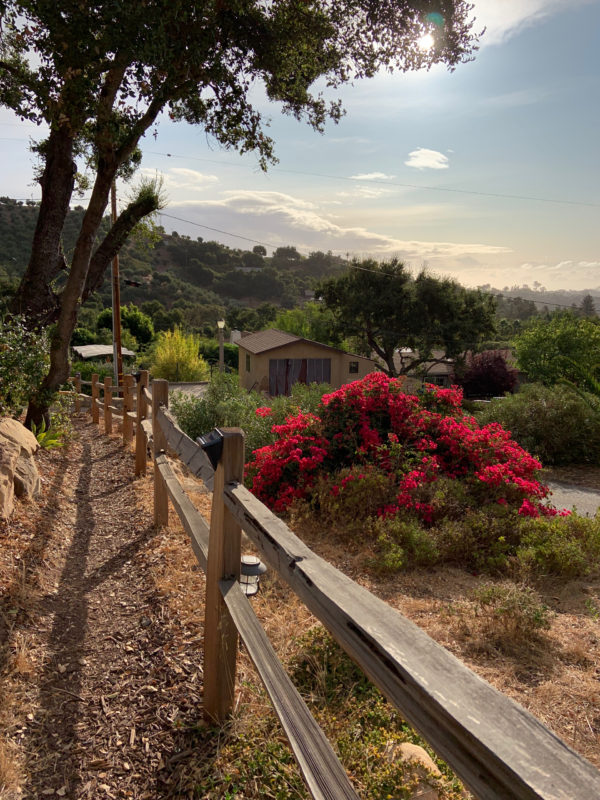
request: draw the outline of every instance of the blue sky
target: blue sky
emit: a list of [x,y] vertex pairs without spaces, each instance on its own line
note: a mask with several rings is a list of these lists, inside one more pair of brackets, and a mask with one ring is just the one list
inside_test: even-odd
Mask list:
[[[257,90],[256,103],[268,113],[280,163],[263,175],[254,156],[223,151],[199,129],[162,120],[156,136],[145,139],[143,169],[149,175],[162,174],[169,203],[165,213],[191,222],[185,223],[163,215],[164,229],[220,241],[235,247],[294,245],[304,253],[318,249],[352,256],[401,257],[416,271],[424,266],[438,274],[451,275],[467,285],[490,284],[498,288],[527,283],[553,288],[600,288],[599,94],[600,80],[600,1],[593,0],[475,0],[477,27],[488,26],[475,60],[450,73],[440,67],[428,73],[385,75],[343,89],[341,94],[347,113],[340,125],[329,125],[322,136],[269,106]],[[36,130],[0,111],[2,194],[18,197],[38,197],[25,137]],[[215,228],[253,241],[197,226]]]

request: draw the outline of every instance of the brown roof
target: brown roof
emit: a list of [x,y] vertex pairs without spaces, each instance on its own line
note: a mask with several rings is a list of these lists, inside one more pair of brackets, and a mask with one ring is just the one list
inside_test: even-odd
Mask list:
[[261,331],[244,336],[236,343],[240,346],[252,353],[257,354],[289,344],[293,342],[302,341],[301,337],[286,332],[273,329]]
[[236,344],[251,353],[258,354],[293,343],[304,342],[338,353],[355,358],[373,361],[367,357],[361,356],[356,354],[348,353],[338,348],[291,334],[286,332],[275,329],[270,329],[242,336],[242,338],[236,341]]

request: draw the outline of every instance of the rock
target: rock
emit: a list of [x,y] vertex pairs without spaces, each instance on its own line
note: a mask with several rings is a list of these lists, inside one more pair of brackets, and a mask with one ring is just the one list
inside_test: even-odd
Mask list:
[[427,752],[421,747],[412,743],[406,742],[398,744],[389,741],[385,751],[385,756],[391,763],[399,758],[402,762],[414,762],[419,766],[423,768],[427,774],[431,774],[437,777],[441,777],[441,772]]
[[35,498],[40,494],[41,488],[41,483],[39,473],[36,465],[32,457],[21,453],[18,458],[15,466],[14,477],[14,491],[16,496],[20,498],[22,497]]
[[33,458],[34,453],[39,449],[39,445],[34,435],[20,423],[12,418],[5,417],[0,419],[0,518],[8,519],[12,513],[14,506],[14,496],[35,498],[41,492],[41,483],[39,474]]
[[36,453],[40,446],[32,432],[15,419],[7,417],[0,418],[0,439],[8,439],[16,444],[29,455]]
[[399,759],[403,762],[412,763],[416,768],[417,775],[420,780],[415,792],[411,796],[411,800],[439,800],[439,792],[427,782],[427,777],[440,778],[442,774],[436,764],[425,750],[420,746],[407,742],[400,743],[388,742],[383,755],[391,762]]
[[0,438],[0,518],[4,519],[8,519],[12,513],[14,506],[14,474],[15,466],[20,454],[20,448],[14,442]]

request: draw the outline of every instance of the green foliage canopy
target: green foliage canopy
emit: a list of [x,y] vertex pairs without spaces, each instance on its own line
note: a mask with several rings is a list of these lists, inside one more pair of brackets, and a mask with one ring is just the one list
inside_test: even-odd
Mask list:
[[[434,277],[423,270],[415,279],[398,260],[380,264],[372,260],[356,261],[344,275],[321,282],[316,294],[333,313],[337,329],[344,337],[354,337],[363,342],[365,352],[373,351],[384,361],[389,375],[404,374],[431,359],[433,347],[443,348],[445,357],[458,357],[464,350],[474,348],[477,343],[494,331],[494,298],[478,291],[466,289],[450,279]],[[419,357],[399,367],[394,361],[394,352],[400,348],[409,348],[418,351]]]
[[530,380],[552,385],[561,380],[567,380],[577,384],[581,384],[582,372],[592,373],[600,360],[600,321],[594,318],[581,317],[574,312],[562,312],[553,316],[548,320],[536,317],[514,341],[516,355],[519,366],[527,375]]
[[341,337],[336,325],[332,311],[315,302],[310,302],[303,306],[280,311],[270,327],[300,336],[304,338],[337,347],[341,345]]
[[[81,300],[97,288],[108,265],[140,220],[160,207],[159,187],[142,187],[95,249],[94,244],[105,212],[112,182],[139,162],[138,142],[164,111],[173,119],[200,125],[225,148],[256,152],[262,165],[273,159],[273,140],[265,134],[262,112],[252,105],[252,90],[261,85],[269,100],[280,102],[284,111],[320,130],[328,118],[338,120],[342,113],[340,103],[312,90],[315,84],[333,89],[353,79],[374,76],[380,68],[415,69],[442,62],[451,67],[471,57],[476,47],[470,4],[461,0],[341,0],[337,2],[289,0],[208,3],[191,0],[149,0],[143,3],[102,0],[90,4],[44,0],[0,0],[0,106],[9,108],[22,119],[49,126],[49,138],[38,147],[43,166],[40,178],[42,197],[31,257],[13,307],[37,321],[57,320],[51,347],[51,366],[44,388],[56,388],[68,375],[68,348]],[[75,185],[78,157],[84,154],[92,168],[91,194],[69,266],[62,251],[61,237]],[[70,274],[59,297],[54,292],[53,281],[68,266]],[[419,36],[433,32],[436,44],[429,50],[419,49]],[[30,407],[30,416],[38,421],[43,409]],[[432,14],[442,25],[432,25]]]
[[48,342],[46,334],[31,331],[26,328],[22,319],[16,317],[0,322],[0,414],[14,416],[20,415],[30,396],[37,388],[48,367]]

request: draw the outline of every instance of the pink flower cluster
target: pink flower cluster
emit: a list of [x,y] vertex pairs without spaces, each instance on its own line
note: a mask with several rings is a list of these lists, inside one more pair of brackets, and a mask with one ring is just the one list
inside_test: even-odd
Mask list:
[[[461,411],[462,394],[459,388],[444,389],[430,385],[419,395],[406,394],[402,389],[402,381],[376,372],[322,397],[318,415],[302,414],[288,418],[284,424],[271,428],[278,438],[273,444],[255,451],[247,469],[253,492],[275,511],[285,511],[295,499],[309,497],[318,476],[334,476],[340,470],[361,465],[384,473],[395,488],[396,501],[378,510],[383,517],[411,511],[427,522],[433,521],[435,508],[423,496],[423,489],[443,477],[466,482],[475,503],[496,502],[525,516],[553,515],[559,513],[541,504],[549,490],[535,478],[541,464],[510,438],[510,434],[495,423],[480,428],[475,420]],[[335,496],[356,477],[352,475],[341,480],[333,480],[331,491]],[[264,417],[269,409],[258,409],[257,413]]]

